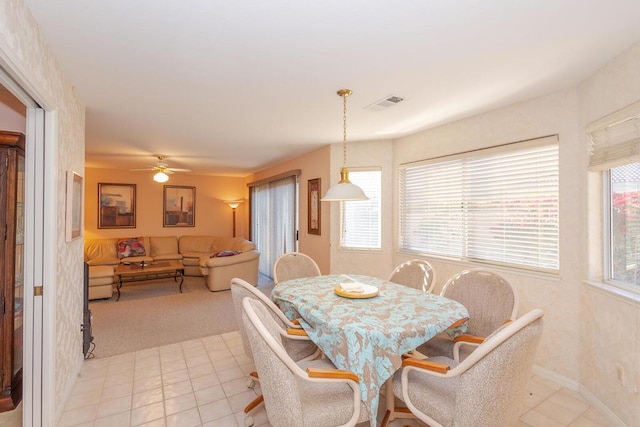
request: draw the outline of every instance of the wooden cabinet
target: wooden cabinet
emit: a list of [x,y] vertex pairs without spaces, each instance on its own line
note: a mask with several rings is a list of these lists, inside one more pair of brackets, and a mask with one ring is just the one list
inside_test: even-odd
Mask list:
[[2,309],[0,321],[0,343],[2,354],[0,359],[1,369],[0,412],[14,409],[22,398],[23,327],[24,267],[24,234],[25,228],[24,209],[25,187],[25,141],[23,133],[0,131],[0,236],[4,239],[0,240],[0,275],[1,281],[0,309]]

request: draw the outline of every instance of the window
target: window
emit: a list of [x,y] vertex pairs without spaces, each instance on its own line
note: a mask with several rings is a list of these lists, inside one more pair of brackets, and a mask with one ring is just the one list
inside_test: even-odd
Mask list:
[[610,245],[609,258],[610,280],[630,285],[640,285],[640,162],[627,165],[611,168],[609,175],[610,197],[609,201],[610,211],[608,229],[611,240]]
[[557,271],[559,267],[558,245],[559,237],[559,181],[557,136],[545,138],[465,153],[402,166],[400,170],[400,248],[405,251],[487,262],[548,271]]
[[363,201],[349,201],[341,202],[341,247],[352,249],[381,249],[381,170],[350,170],[349,178],[352,183],[361,187],[370,200]]
[[587,130],[592,142],[589,171],[603,172],[604,178],[605,209],[604,216],[604,262],[605,280],[624,285],[640,285],[640,279],[640,102],[637,102],[589,125]]

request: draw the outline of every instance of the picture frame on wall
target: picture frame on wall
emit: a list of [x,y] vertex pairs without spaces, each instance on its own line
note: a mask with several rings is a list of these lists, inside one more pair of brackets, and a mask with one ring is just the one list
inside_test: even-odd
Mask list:
[[83,202],[83,177],[74,171],[67,171],[67,177],[66,200],[66,217],[65,221],[66,235],[66,241],[69,242],[81,237],[83,233],[83,218],[82,211],[84,203]]
[[136,228],[136,184],[102,183],[98,183],[98,228]]
[[321,182],[320,178],[316,178],[308,180],[308,234],[321,235],[321,206],[320,202]]
[[177,186],[165,185],[163,193],[163,227],[195,227],[195,207],[196,187],[188,186]]

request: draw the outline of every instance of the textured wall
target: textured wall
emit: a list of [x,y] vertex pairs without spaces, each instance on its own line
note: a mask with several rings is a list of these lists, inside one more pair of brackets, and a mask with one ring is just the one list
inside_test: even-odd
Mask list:
[[56,276],[45,281],[45,297],[53,298],[50,292],[55,289],[55,319],[44,319],[46,325],[55,320],[56,342],[55,355],[45,353],[44,357],[55,363],[55,402],[47,402],[56,413],[61,413],[64,403],[82,363],[80,324],[82,323],[82,286],[83,280],[82,251],[82,238],[69,243],[65,243],[65,173],[70,170],[82,172],[84,167],[84,109],[73,88],[65,79],[53,54],[47,45],[28,9],[22,0],[0,2],[0,53],[5,61],[13,64],[18,74],[40,95],[45,106],[56,111],[57,171],[54,176],[45,177],[55,182],[55,211],[50,214],[56,216],[57,233],[56,246],[44,248],[50,253],[55,252]]
[[[602,183],[599,173],[588,173],[589,191],[588,210],[590,221],[589,255],[588,276],[594,286],[583,286],[580,336],[582,345],[580,358],[581,384],[601,401],[628,425],[637,425],[640,414],[640,289],[634,294],[614,294],[602,286],[602,232],[601,205]],[[636,43],[626,52],[612,61],[579,86],[582,130],[587,124],[640,100],[640,43]],[[617,380],[616,363],[626,371],[624,385]],[[589,144],[585,136],[583,144]]]
[[[396,166],[408,162],[480,148],[555,134],[560,136],[560,273],[556,275],[529,273],[512,269],[495,269],[514,285],[520,294],[520,314],[535,308],[542,308],[545,312],[545,329],[536,360],[537,364],[577,382],[579,376],[579,369],[575,362],[579,352],[579,339],[576,333],[579,328],[579,294],[581,283],[582,253],[586,243],[584,201],[580,183],[580,174],[587,159],[578,130],[578,117],[577,96],[575,91],[566,91],[528,101],[412,135],[396,141],[394,154]],[[437,293],[449,277],[465,268],[481,266],[443,260],[433,260],[437,276]],[[403,256],[397,255],[395,265],[403,260]]]

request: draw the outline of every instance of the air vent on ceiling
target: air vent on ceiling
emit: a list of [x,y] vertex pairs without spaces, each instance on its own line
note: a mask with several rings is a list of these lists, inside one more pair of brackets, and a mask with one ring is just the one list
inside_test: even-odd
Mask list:
[[399,96],[393,95],[390,95],[378,100],[364,108],[371,111],[381,111],[385,110],[390,107],[394,106],[398,104],[404,100],[404,98]]

